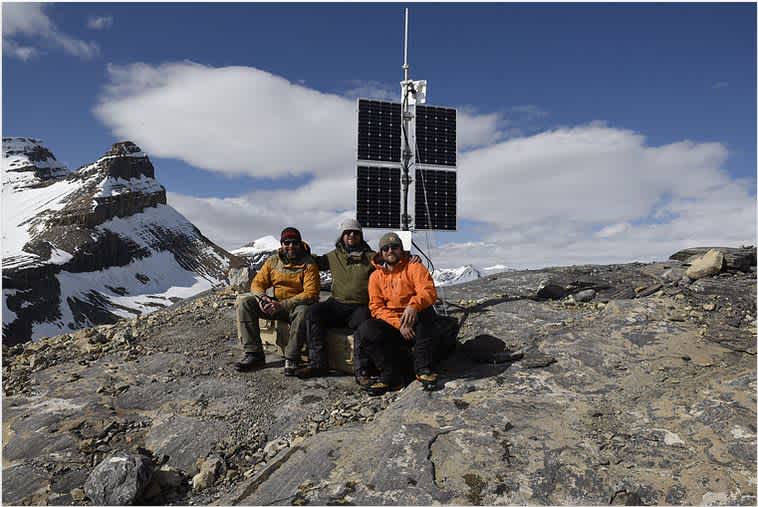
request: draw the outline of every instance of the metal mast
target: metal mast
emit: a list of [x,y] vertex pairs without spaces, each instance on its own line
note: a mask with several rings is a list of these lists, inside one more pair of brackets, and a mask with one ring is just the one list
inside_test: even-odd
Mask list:
[[402,175],[401,180],[402,190],[401,229],[405,231],[410,230],[411,222],[411,218],[408,199],[409,197],[409,188],[412,180],[408,171],[415,156],[414,150],[411,149],[412,143],[409,137],[415,133],[415,122],[413,121],[415,116],[415,106],[412,111],[409,102],[409,96],[413,91],[413,83],[409,79],[409,68],[407,56],[408,50],[408,32],[409,12],[407,7],[405,13],[404,48],[404,62],[402,66],[404,79],[401,83],[402,125]]

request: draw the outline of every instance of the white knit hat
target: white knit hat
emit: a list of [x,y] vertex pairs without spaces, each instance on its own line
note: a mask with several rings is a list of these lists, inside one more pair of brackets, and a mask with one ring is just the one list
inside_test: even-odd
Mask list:
[[340,223],[339,228],[340,239],[346,230],[356,230],[362,232],[362,227],[360,223],[355,219],[350,218],[346,218]]

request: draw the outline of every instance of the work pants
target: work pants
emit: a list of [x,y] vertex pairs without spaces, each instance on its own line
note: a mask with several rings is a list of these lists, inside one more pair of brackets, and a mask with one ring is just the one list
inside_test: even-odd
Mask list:
[[353,336],[353,363],[356,375],[360,369],[360,363],[357,352],[360,340],[357,330],[362,323],[370,318],[370,312],[367,305],[342,303],[331,297],[325,301],[311,305],[306,315],[306,324],[308,348],[310,365],[315,368],[328,368],[328,351],[326,341],[326,328],[347,327],[351,329]]
[[304,334],[302,328],[309,305],[296,305],[288,311],[283,309],[272,315],[268,315],[260,308],[257,298],[250,293],[237,296],[236,302],[238,338],[246,353],[252,353],[260,356],[264,356],[263,346],[260,336],[259,318],[282,321],[290,323],[289,338],[284,351],[285,358],[295,361],[299,361],[304,342]]
[[423,369],[431,369],[436,339],[434,332],[434,320],[436,316],[434,309],[430,307],[417,314],[417,322],[414,328],[415,336],[412,340],[406,340],[397,328],[380,319],[371,319],[364,322],[359,329],[361,340],[358,352],[362,362],[373,366],[378,370],[383,381],[392,384],[409,381],[412,377],[413,373]]

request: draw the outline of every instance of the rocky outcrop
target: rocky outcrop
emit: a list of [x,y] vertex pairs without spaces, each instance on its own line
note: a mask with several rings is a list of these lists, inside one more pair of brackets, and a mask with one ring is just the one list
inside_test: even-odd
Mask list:
[[686,264],[690,264],[694,259],[703,255],[711,250],[716,250],[723,254],[724,258],[724,262],[723,269],[730,270],[736,270],[745,272],[749,271],[751,266],[756,266],[756,246],[745,246],[740,248],[718,247],[706,247],[690,248],[679,251],[669,257],[670,259],[680,261]]
[[39,141],[20,138],[4,138],[3,169],[4,230],[3,259],[3,296],[4,302],[3,343],[12,344],[38,337],[102,323],[112,323],[120,318],[148,312],[223,282],[229,267],[243,265],[239,259],[212,243],[181,215],[167,205],[165,190],[155,179],[155,170],[147,155],[131,142],[117,143],[100,159],[73,172],[67,171]]
[[[678,260],[660,263],[569,267],[503,273],[447,288],[448,312],[462,322],[457,352],[440,365],[442,389],[426,393],[417,383],[375,399],[361,392],[350,376],[337,375],[304,381],[281,375],[282,359],[269,353],[266,369],[242,374],[230,367],[240,354],[234,327],[234,293],[228,290],[208,292],[146,316],[3,349],[4,503],[61,503],[80,494],[89,473],[115,451],[145,449],[155,465],[174,469],[173,481],[147,486],[152,503],[245,505],[370,504],[754,504],[756,500],[756,273],[725,272],[695,281],[683,278],[684,267]],[[557,300],[536,295],[549,283],[563,288],[567,295]],[[597,293],[585,303],[575,297],[588,289]]]

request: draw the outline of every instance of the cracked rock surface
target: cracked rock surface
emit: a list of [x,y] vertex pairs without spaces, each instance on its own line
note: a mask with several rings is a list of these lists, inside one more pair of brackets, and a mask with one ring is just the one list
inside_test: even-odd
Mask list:
[[[444,290],[450,313],[462,321],[458,351],[441,364],[441,389],[427,393],[415,382],[401,391],[374,398],[364,395],[348,375],[302,380],[282,376],[280,359],[269,355],[270,367],[242,375],[228,366],[240,355],[234,334],[233,293],[211,292],[146,317],[3,349],[3,503],[90,504],[80,490],[93,468],[114,451],[144,449],[159,467],[174,467],[182,480],[148,485],[142,503],[247,505],[364,504],[756,504],[756,271],[728,271],[692,282],[683,278],[682,262],[673,260],[663,263],[570,267],[503,273]],[[208,487],[192,490],[192,480],[207,458],[221,461]],[[573,295],[592,289],[591,299],[577,302]],[[561,287],[563,291],[542,291],[543,287]]]

